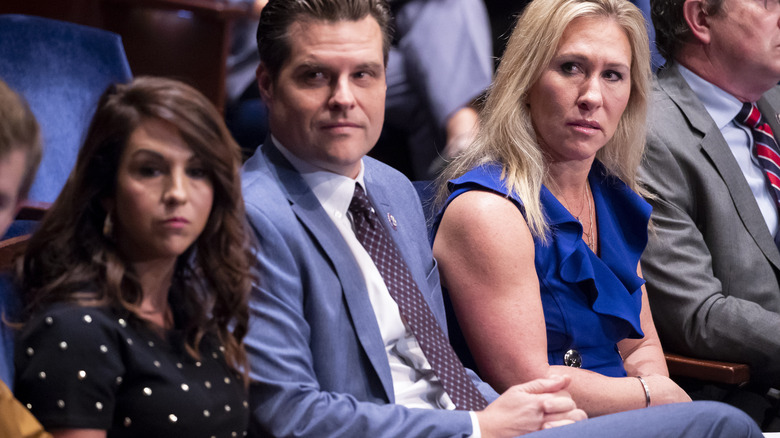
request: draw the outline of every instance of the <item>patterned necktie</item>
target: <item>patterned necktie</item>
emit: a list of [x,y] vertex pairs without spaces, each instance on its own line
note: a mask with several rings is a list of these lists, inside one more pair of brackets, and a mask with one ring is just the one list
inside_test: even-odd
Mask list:
[[[753,136],[755,152],[764,171],[771,188],[770,190],[775,201],[776,206],[780,211],[780,154],[778,154],[778,146],[774,138],[774,134],[769,124],[765,122],[761,114],[755,104],[746,102],[734,120],[750,128]],[[776,233],[775,242],[780,248],[780,233]]]
[[382,224],[361,186],[356,184],[354,195],[349,208],[357,237],[374,262],[384,280],[390,294],[397,304],[402,318],[411,330],[434,371],[448,394],[458,409],[475,411],[484,409],[488,404],[466,373],[465,369],[449,343],[413,278],[398,249]]

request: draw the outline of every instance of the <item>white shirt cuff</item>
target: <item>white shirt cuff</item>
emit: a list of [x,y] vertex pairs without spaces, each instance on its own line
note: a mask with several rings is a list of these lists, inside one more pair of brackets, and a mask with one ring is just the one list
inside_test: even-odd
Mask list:
[[478,419],[476,412],[472,411],[469,412],[471,418],[472,426],[472,434],[468,437],[471,438],[481,438],[481,432]]

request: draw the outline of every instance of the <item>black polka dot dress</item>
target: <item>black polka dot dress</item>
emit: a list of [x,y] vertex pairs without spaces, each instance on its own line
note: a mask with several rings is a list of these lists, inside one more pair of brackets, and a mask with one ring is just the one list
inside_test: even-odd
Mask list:
[[80,306],[59,302],[37,315],[25,327],[16,343],[15,359],[16,371],[15,395],[38,419],[47,430],[63,428],[107,430],[108,437],[240,437],[246,435],[249,413],[245,390],[241,381],[226,365],[222,346],[206,340],[202,342],[200,359],[194,359],[185,352],[183,339],[178,331],[170,331],[167,340],[142,327],[133,327],[127,319],[116,315],[106,308]]

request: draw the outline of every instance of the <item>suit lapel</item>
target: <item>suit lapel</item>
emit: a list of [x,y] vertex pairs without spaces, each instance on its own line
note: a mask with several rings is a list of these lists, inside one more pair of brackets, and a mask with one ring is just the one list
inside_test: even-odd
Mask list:
[[388,201],[388,197],[386,192],[386,188],[381,184],[375,183],[371,173],[367,167],[364,176],[364,181],[366,185],[367,194],[373,205],[377,210],[377,214],[381,222],[395,242],[408,264],[408,260],[409,248],[404,247],[404,239],[399,239],[397,235],[397,229],[393,229],[390,225],[389,220],[393,213],[391,210],[391,205]]
[[[418,257],[419,251],[414,248],[414,243],[409,234],[410,226],[404,222],[407,216],[403,215],[404,210],[394,210],[402,206],[390,204],[391,197],[389,192],[392,188],[374,181],[372,174],[367,168],[364,176],[368,196],[376,209],[378,217],[388,233],[395,243],[420,290],[423,292],[424,297],[428,302],[424,281],[426,272],[421,271]],[[396,215],[399,215],[401,222],[397,222]]]
[[380,380],[390,403],[394,403],[394,393],[392,379],[388,361],[375,315],[366,290],[365,280],[351,251],[338,230],[322,207],[315,195],[301,176],[269,140],[263,147],[268,160],[272,164],[271,169],[275,172],[281,187],[290,202],[292,210],[320,247],[340,281],[348,311],[358,338],[362,347],[370,361]]
[[723,179],[742,222],[758,246],[764,254],[776,267],[780,269],[780,254],[769,231],[751,190],[742,172],[722,134],[699,100],[690,88],[675,66],[665,69],[664,74],[659,74],[659,85],[671,98],[684,114],[691,126],[702,136],[700,146],[704,154],[711,162]]
[[[390,192],[395,187],[375,182],[372,176],[375,172],[370,172],[367,167],[365,178],[367,193],[376,210],[381,222],[396,245],[413,278],[424,298],[443,330],[447,334],[447,325],[442,306],[440,289],[438,285],[434,288],[428,281],[427,275],[428,271],[423,268],[432,262],[421,252],[419,244],[419,235],[423,238],[425,246],[429,245],[423,234],[417,235],[412,224],[407,223],[415,217],[407,213],[414,208],[398,201],[390,202],[392,198],[399,199]],[[416,198],[406,202],[419,202]]]

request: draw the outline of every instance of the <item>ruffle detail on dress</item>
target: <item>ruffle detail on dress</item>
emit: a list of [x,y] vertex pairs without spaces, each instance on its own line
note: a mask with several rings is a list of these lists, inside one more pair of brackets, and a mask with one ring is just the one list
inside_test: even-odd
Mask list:
[[[599,314],[612,316],[626,322],[630,327],[628,338],[643,338],[640,317],[643,279],[637,275],[636,269],[641,255],[647,243],[647,228],[651,207],[619,180],[604,175],[604,167],[595,161],[589,177],[594,199],[600,236],[611,236],[607,238],[600,238],[601,259],[592,252],[582,238],[582,226],[549,191],[546,187],[542,187],[541,197],[549,223],[556,236],[548,242],[560,261],[560,276],[563,281],[579,284],[586,295],[592,309]],[[601,192],[606,189],[613,192],[607,197]]]
[[[651,209],[650,205],[632,191],[619,179],[606,175],[606,171],[602,164],[595,160],[588,178],[594,199],[599,231],[600,241],[601,257],[596,256],[582,239],[582,226],[551,193],[546,187],[542,186],[540,196],[546,218],[556,238],[547,240],[560,262],[560,276],[562,280],[571,284],[578,284],[587,296],[591,309],[597,313],[610,316],[625,322],[629,338],[643,338],[640,317],[643,279],[637,275],[636,269],[647,242],[647,230]],[[446,204],[466,190],[487,190],[506,195],[507,189],[501,177],[502,167],[497,163],[486,163],[449,182],[451,194]],[[524,214],[523,202],[512,193],[509,197]],[[441,211],[435,223],[436,229],[441,219]],[[536,238],[535,245],[542,245]]]

